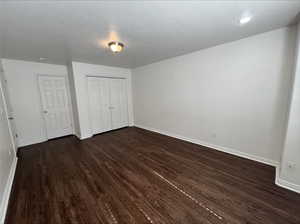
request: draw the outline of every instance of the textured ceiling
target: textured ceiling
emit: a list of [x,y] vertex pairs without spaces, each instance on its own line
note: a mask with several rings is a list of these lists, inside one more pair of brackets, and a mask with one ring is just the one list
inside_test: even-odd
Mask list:
[[[133,68],[216,45],[285,26],[292,23],[300,10],[300,1],[118,1],[1,1],[0,6],[0,52],[3,57],[7,58],[37,61],[42,57],[48,59],[43,62],[65,64],[70,60],[122,67]],[[125,44],[125,50],[119,54],[113,54],[107,50],[107,43],[112,40],[119,40]],[[253,20],[245,26],[239,26],[239,18],[245,13],[253,14]]]

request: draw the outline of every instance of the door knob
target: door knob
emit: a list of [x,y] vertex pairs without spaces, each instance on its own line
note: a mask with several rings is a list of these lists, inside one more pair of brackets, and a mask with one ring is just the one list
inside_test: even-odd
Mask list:
[[45,110],[44,109],[43,113],[46,114],[49,112]]

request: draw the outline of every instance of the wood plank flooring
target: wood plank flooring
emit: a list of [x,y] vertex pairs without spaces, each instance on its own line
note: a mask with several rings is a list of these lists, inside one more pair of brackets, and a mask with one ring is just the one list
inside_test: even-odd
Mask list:
[[125,223],[144,224],[160,223],[247,224],[300,224],[300,195],[274,185],[275,171],[273,167],[165,136],[137,128],[126,128],[102,134],[86,140],[80,141],[74,137],[67,137],[21,148],[14,185],[7,216],[6,224],[97,224],[108,223],[112,224]]

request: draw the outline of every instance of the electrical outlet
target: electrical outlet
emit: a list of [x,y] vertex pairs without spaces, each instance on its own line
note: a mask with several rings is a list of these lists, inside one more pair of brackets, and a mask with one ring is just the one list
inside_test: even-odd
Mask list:
[[296,164],[292,162],[288,162],[287,165],[288,168],[291,169],[295,169],[296,168]]

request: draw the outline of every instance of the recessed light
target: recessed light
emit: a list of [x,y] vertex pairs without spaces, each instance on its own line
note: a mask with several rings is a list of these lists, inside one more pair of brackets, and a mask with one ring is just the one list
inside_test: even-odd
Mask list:
[[243,15],[240,19],[239,23],[241,24],[239,25],[243,25],[246,24],[250,22],[252,18],[252,16],[248,15],[244,16]]
[[48,58],[40,57],[39,60],[42,61],[47,59]]
[[109,43],[108,42],[108,46],[113,53],[118,53],[122,51],[124,47],[124,44],[119,42],[113,41]]

